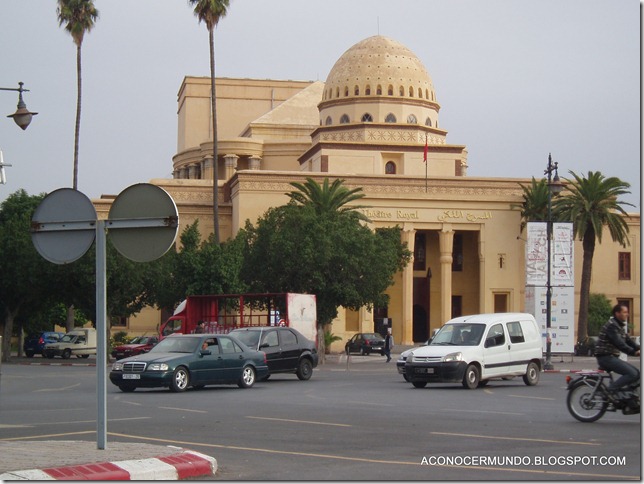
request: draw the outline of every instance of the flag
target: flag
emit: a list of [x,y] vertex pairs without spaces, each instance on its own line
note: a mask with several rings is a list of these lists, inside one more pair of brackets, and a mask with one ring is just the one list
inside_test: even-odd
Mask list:
[[428,146],[427,135],[426,133],[426,137],[424,151],[424,157],[423,159],[424,163],[428,163],[427,162]]

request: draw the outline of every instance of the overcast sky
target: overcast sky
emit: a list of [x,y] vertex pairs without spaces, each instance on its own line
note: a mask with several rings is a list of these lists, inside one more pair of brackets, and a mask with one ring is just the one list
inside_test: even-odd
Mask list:
[[[217,76],[324,81],[336,60],[355,43],[378,33],[402,42],[420,58],[432,78],[440,107],[440,127],[448,131],[447,143],[467,145],[469,176],[518,177],[542,177],[549,154],[559,163],[561,176],[598,171],[630,182],[632,194],[624,199],[640,209],[640,5],[638,0],[305,0],[231,0],[229,14],[221,21],[215,35]],[[94,28],[85,38],[82,49],[83,92],[79,166],[79,189],[91,198],[120,193],[125,187],[159,177],[170,177],[177,143],[177,93],[184,76],[209,76],[208,37],[205,24],[199,24],[186,0],[94,0],[101,16]],[[56,2],[39,0],[0,0],[0,87],[17,87],[20,80],[30,92],[24,94],[28,108],[39,113],[25,132],[4,116],[15,111],[18,93],[0,90],[0,147],[4,154],[8,183],[0,186],[0,201],[22,187],[31,195],[72,185],[74,128],[76,104],[76,48],[71,38],[57,22]]]

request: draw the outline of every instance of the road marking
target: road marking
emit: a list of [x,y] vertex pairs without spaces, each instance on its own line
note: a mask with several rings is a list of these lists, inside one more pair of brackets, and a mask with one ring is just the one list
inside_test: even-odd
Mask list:
[[196,413],[208,413],[208,411],[192,409],[181,408],[171,407],[159,407],[157,408],[163,409],[180,411]]
[[246,416],[246,418],[254,419],[267,420],[287,422],[294,423],[301,423],[317,425],[335,426],[342,427],[351,427],[351,425],[347,424],[332,423],[315,421],[298,420],[277,418],[266,417],[250,416]]
[[580,445],[599,446],[602,444],[596,443],[583,442],[573,441],[563,441],[543,439],[523,438],[514,437],[492,436],[469,434],[450,433],[442,432],[430,432],[431,434],[449,436],[476,438],[498,440],[505,440],[520,441],[533,442],[552,443],[565,444]]
[[557,400],[555,398],[543,397],[530,396],[516,395],[508,395],[509,397],[518,398],[534,399],[541,400],[553,401]]
[[43,389],[36,390],[32,391],[35,393],[40,392],[47,392],[62,391],[71,389],[80,386],[80,382],[76,384],[70,385],[66,387],[47,388]]
[[448,408],[445,408],[441,410],[444,411],[450,411],[462,413],[464,412],[469,413],[478,413],[493,414],[512,415],[516,415],[518,416],[525,415],[525,413],[520,413],[500,411],[473,410],[468,410]]
[[387,407],[393,407],[397,405],[392,404],[387,404],[370,402],[356,401],[349,401],[345,403],[347,403],[351,404],[364,405],[378,406]]
[[[245,451],[297,456],[356,462],[361,462],[392,465],[415,466],[421,466],[420,459],[414,462],[406,461],[387,460],[314,453],[310,453],[260,448],[256,448],[196,442],[192,441],[182,441],[108,432],[108,435],[138,440],[143,440],[159,442],[181,446],[214,448]],[[546,475],[576,476],[590,478],[617,479],[630,479],[639,480],[640,476],[584,473],[580,472],[540,470],[536,469],[521,469],[490,467],[454,466],[435,466],[440,467],[469,470],[474,471],[489,471]]]
[[0,439],[2,441],[10,441],[29,440],[40,439],[44,438],[57,437],[64,437],[68,436],[77,435],[96,434],[96,430],[92,430],[90,431],[68,432],[63,433],[51,434],[23,437],[18,437],[4,438]]

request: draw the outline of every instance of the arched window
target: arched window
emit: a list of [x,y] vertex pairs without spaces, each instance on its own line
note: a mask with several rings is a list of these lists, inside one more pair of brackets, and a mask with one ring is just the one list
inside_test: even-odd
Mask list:
[[414,97],[414,91],[413,87],[410,86],[409,89],[409,97]]
[[427,117],[425,121],[425,125],[431,127],[432,125],[432,123],[430,117]]
[[389,96],[393,96],[394,92],[393,91],[393,87],[394,86],[390,85],[388,87],[388,94]]
[[382,95],[382,86],[380,85],[377,86],[376,94],[378,95]]
[[430,100],[428,99],[430,99],[429,94],[429,92],[427,88],[425,91],[425,95],[426,99]]
[[325,121],[325,125],[327,125],[327,126],[332,124],[332,120],[331,116],[327,116],[326,120]]
[[367,85],[365,89],[365,95],[367,95],[367,96],[371,94],[371,90],[370,85]]
[[340,94],[339,87],[336,87],[336,98],[339,98],[340,96]]
[[347,97],[348,97],[349,93],[349,88],[347,87],[345,87],[344,96]]
[[343,114],[340,119],[340,124],[348,124],[350,121],[350,119],[348,115],[347,114]]
[[399,90],[399,94],[401,97],[404,96],[404,87],[402,86],[400,86]]
[[362,122],[373,122],[373,118],[371,114],[369,113],[364,113],[361,119]]
[[361,93],[360,92],[359,86],[355,85],[357,86],[354,86],[354,95],[357,96]]
[[392,161],[388,161],[385,166],[385,174],[391,175],[396,174],[396,166],[394,162]]
[[410,124],[417,124],[417,119],[415,115],[413,114],[409,114],[407,118],[407,123]]
[[395,115],[392,113],[390,113],[386,116],[385,121],[387,123],[396,123],[397,121]]
[[418,97],[421,98],[423,97],[422,90],[420,87],[418,90]]

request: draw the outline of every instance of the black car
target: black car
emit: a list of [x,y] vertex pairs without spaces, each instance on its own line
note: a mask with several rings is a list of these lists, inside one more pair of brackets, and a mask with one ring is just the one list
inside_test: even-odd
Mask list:
[[32,358],[35,354],[43,355],[43,351],[47,343],[57,343],[66,333],[49,331],[45,331],[29,335],[25,340],[23,345],[23,349],[27,357]]
[[358,353],[362,355],[368,355],[374,352],[384,356],[384,352],[385,340],[379,333],[357,333],[346,343],[345,348],[346,354],[354,353]]
[[233,330],[230,334],[234,335],[249,347],[266,353],[268,367],[271,374],[282,373],[295,373],[300,380],[310,380],[313,370],[318,364],[318,354],[315,344],[293,328],[285,327],[247,327]]
[[249,348],[233,336],[213,334],[190,335],[172,335],[164,339],[146,353],[119,360],[113,364],[109,377],[112,383],[124,392],[131,392],[138,388],[168,387],[172,392],[183,392],[189,387],[200,389],[207,385],[222,384],[236,384],[241,388],[251,388],[257,380],[261,380],[269,374],[264,353]]

